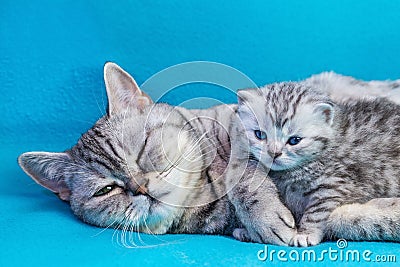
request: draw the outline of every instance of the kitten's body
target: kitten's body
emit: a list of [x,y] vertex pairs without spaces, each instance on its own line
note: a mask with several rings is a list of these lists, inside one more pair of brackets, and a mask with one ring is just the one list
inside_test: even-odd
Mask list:
[[[389,213],[378,218],[373,214],[367,214],[349,219],[343,218],[343,209],[333,212],[336,208],[348,204],[363,204],[375,198],[395,198],[400,196],[400,109],[398,105],[384,99],[351,101],[334,106],[330,99],[321,92],[313,90],[301,83],[282,83],[268,86],[264,88],[244,91],[239,94],[241,101],[239,113],[250,141],[249,153],[258,159],[265,169],[271,168],[269,175],[277,186],[284,202],[293,213],[299,233],[293,238],[293,244],[303,246],[314,245],[320,242],[324,236],[330,238],[338,237],[369,240],[400,240],[400,218],[394,217]],[[257,139],[254,135],[255,129],[265,132],[266,139]],[[375,201],[363,205],[365,210],[379,202]],[[398,199],[392,199],[392,203],[399,203]]]

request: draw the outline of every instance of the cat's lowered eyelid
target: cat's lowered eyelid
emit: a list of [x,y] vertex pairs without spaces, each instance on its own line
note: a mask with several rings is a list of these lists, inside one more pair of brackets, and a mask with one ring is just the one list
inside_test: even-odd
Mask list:
[[94,198],[100,197],[107,196],[113,193],[117,193],[117,190],[123,191],[123,188],[120,186],[116,184],[112,184],[105,186],[95,192],[93,195]]

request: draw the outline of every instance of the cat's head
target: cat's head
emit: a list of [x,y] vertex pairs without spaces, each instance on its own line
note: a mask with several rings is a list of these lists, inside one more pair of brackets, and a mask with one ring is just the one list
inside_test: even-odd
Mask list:
[[315,158],[325,149],[333,134],[333,130],[332,126],[334,115],[334,106],[327,96],[317,91],[298,83],[277,83],[258,89],[242,90],[238,92],[239,105],[238,110],[239,116],[244,126],[250,145],[250,153],[255,157],[266,167],[276,171],[291,169],[296,167]]
[[183,213],[184,207],[190,206],[193,192],[192,188],[202,183],[201,173],[204,162],[202,147],[197,134],[178,109],[165,104],[154,104],[150,97],[140,90],[133,78],[114,63],[108,63],[103,67],[108,99],[108,112],[92,128],[82,135],[77,144],[69,150],[61,153],[39,152],[30,152],[22,154],[18,160],[23,170],[39,184],[57,194],[61,199],[69,202],[74,213],[85,222],[102,227],[124,227],[131,230],[152,233],[165,233],[174,224],[178,222]]

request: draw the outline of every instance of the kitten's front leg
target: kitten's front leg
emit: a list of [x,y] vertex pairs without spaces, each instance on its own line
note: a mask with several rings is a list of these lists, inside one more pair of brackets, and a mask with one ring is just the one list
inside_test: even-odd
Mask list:
[[[235,207],[237,216],[245,227],[247,229],[236,229],[233,234],[234,237],[242,241],[249,241],[261,243],[267,243],[279,245],[289,245],[290,241],[296,232],[295,223],[294,219],[291,213],[281,201],[278,194],[277,189],[273,183],[264,171],[258,169],[254,163],[243,167],[243,161],[242,164],[238,163],[233,163],[233,167],[227,172],[228,178],[227,177],[228,187],[233,188],[228,192],[228,197]],[[240,181],[232,177],[237,177],[240,176]]]
[[317,245],[323,240],[326,230],[326,224],[329,216],[335,208],[339,206],[341,202],[339,197],[326,196],[322,197],[320,192],[321,195],[312,197],[311,200],[307,206],[301,219],[299,225],[297,233],[293,238],[290,243],[291,246],[301,247],[305,247]]

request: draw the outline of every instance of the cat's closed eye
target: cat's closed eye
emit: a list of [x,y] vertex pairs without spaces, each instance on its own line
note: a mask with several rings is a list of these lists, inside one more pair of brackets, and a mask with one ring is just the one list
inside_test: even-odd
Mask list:
[[96,197],[102,196],[106,195],[118,187],[118,186],[114,184],[112,185],[108,185],[102,188],[96,192],[93,196]]

